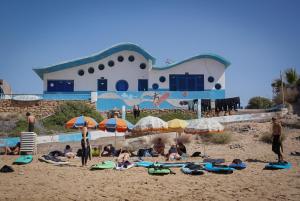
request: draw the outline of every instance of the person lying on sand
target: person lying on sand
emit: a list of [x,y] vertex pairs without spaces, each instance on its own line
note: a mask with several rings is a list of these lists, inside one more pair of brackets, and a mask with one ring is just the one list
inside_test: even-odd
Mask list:
[[19,155],[20,151],[20,142],[19,142],[13,147],[5,147],[5,155]]
[[181,157],[178,153],[176,146],[177,145],[172,144],[170,148],[167,155],[167,160],[180,160],[181,158]]
[[103,157],[105,157],[114,156],[115,150],[115,148],[111,145],[113,144],[110,144],[104,147],[102,152],[101,155]]

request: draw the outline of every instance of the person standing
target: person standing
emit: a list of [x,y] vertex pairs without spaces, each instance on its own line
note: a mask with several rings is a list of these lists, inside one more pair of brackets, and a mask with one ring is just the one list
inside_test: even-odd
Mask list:
[[282,132],[282,128],[281,123],[276,119],[278,118],[274,117],[272,119],[272,135],[273,139],[272,144],[272,151],[278,155],[278,162],[279,162],[283,161],[282,150],[283,152],[281,138]]
[[87,160],[89,156],[89,151],[90,151],[89,149],[90,145],[88,137],[88,133],[87,124],[85,121],[83,128],[82,129],[82,137],[81,141],[82,153],[82,166],[86,166],[87,164]]
[[35,117],[28,112],[26,113],[28,125],[28,132],[34,132]]

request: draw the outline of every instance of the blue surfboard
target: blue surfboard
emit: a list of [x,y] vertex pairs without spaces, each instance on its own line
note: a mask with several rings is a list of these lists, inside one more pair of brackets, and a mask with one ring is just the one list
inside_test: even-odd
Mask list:
[[265,169],[273,170],[282,169],[290,169],[292,167],[291,163],[287,162],[272,162],[274,163],[270,163],[265,166]]

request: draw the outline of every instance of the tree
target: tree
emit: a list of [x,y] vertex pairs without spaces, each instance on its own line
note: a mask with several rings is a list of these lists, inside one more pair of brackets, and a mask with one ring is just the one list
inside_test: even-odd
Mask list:
[[254,97],[250,99],[246,108],[249,109],[264,109],[269,108],[273,106],[273,102],[267,98],[263,97],[261,97],[257,96],[259,97]]
[[296,102],[299,97],[300,93],[300,75],[298,75],[296,69],[294,68],[288,68],[290,69],[286,69],[284,73],[283,80],[279,79],[278,78],[273,81],[271,85],[273,89],[274,98],[272,99],[278,104],[283,102],[282,98],[284,93],[284,97],[285,101],[289,103],[291,103]]

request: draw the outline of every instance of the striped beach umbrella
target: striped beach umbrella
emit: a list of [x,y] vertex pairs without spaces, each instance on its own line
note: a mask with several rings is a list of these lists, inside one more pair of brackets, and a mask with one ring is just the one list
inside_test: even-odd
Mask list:
[[119,118],[109,118],[111,119],[106,119],[99,123],[99,126],[100,130],[106,130],[112,132],[116,131],[120,132],[124,132],[132,129],[133,127],[133,125],[129,122],[126,120]]
[[87,117],[82,115],[78,117],[75,117],[70,120],[66,123],[66,128],[79,128],[84,126],[85,122],[87,123],[87,127],[90,128],[95,128],[99,125],[98,124],[93,118],[89,117]]

